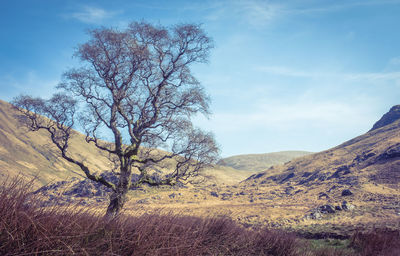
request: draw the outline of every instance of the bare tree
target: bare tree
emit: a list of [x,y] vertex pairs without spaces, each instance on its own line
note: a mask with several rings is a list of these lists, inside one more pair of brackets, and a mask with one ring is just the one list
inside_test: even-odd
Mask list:
[[[26,117],[24,123],[33,131],[48,130],[52,141],[60,151],[63,158],[79,166],[88,178],[113,190],[106,215],[113,216],[118,214],[124,205],[129,188],[147,184],[151,186],[164,185],[171,185],[197,175],[200,170],[216,160],[219,150],[212,135],[193,127],[191,117],[197,113],[209,114],[209,98],[201,85],[189,69],[193,63],[206,62],[213,42],[198,25],[188,24],[178,25],[168,28],[143,22],[134,22],[124,31],[106,28],[96,29],[89,32],[90,40],[79,46],[75,54],[85,65],[67,71],[58,87],[62,92],[47,100],[25,96],[16,97],[12,102]],[[79,159],[69,152],[69,144],[77,121],[86,134],[86,142],[91,143],[108,155],[118,179],[116,184],[97,174],[100,170],[90,170],[83,160]],[[140,178],[132,182],[131,176],[136,172]],[[165,170],[162,174],[154,175],[153,170]]]

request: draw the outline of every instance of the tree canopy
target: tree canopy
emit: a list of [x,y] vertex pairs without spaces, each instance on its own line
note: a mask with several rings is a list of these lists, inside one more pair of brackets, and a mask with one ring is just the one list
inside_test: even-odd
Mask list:
[[[113,190],[107,213],[115,216],[125,204],[127,191],[142,184],[157,185],[171,185],[197,175],[198,171],[217,160],[219,150],[212,134],[194,127],[191,118],[198,113],[210,114],[209,106],[210,100],[203,87],[191,71],[192,64],[208,62],[209,53],[213,46],[212,41],[198,24],[179,24],[169,28],[144,22],[133,22],[123,31],[111,28],[94,29],[89,32],[90,40],[77,48],[75,54],[84,64],[80,67],[71,69],[64,73],[61,83],[57,86],[60,91],[47,100],[24,95],[15,98],[13,104],[27,117],[24,122],[32,131],[47,130],[52,141],[60,151],[63,158],[79,166],[89,179],[99,182]],[[91,143],[107,154],[113,166],[112,170],[118,177],[118,183],[114,184],[98,173],[106,170],[90,170],[82,160],[72,156],[69,151],[70,138],[74,134],[72,129],[78,126],[84,131],[87,143]],[[139,179],[132,181],[132,172],[139,173]]]

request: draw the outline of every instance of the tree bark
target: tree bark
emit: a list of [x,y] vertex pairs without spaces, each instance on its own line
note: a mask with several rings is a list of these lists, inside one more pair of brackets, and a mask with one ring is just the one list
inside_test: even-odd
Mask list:
[[117,192],[112,192],[112,193],[110,197],[110,202],[108,208],[107,207],[106,217],[113,218],[115,218],[120,212],[124,205],[126,201],[126,193],[125,193],[122,191],[115,191]]
[[127,194],[130,188],[131,184],[131,177],[132,175],[131,168],[128,163],[128,165],[121,169],[119,180],[116,191],[113,191],[110,197],[110,201],[109,205],[107,209],[106,216],[107,217],[115,218],[120,212],[124,205],[127,200]]

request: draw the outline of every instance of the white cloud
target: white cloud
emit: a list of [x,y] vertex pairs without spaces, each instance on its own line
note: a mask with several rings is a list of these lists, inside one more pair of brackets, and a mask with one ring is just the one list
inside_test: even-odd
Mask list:
[[113,17],[115,14],[115,12],[112,12],[104,10],[104,9],[91,6],[84,6],[78,11],[74,12],[69,16],[71,17],[85,23],[96,24],[96,23],[100,23],[106,19]]

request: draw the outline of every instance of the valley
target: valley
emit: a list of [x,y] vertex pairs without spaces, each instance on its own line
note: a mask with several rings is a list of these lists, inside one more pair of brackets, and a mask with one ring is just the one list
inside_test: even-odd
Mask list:
[[[252,229],[261,227],[278,228],[296,232],[305,237],[317,238],[322,237],[344,238],[358,230],[368,230],[378,226],[387,228],[400,230],[400,120],[397,116],[390,122],[380,127],[376,127],[367,133],[326,151],[312,154],[305,152],[281,152],[262,155],[238,156],[220,160],[218,165],[201,173],[201,182],[173,187],[164,186],[158,187],[145,186],[131,190],[123,213],[136,216],[148,213],[168,214],[172,213],[186,216],[209,217],[227,216],[245,227]],[[7,102],[1,102],[1,136],[0,165],[2,179],[22,174],[28,180],[35,176],[36,194],[41,196],[43,206],[75,204],[104,211],[108,203],[108,193],[104,187],[84,178],[79,169],[62,159],[48,140],[46,134],[29,132],[18,126],[18,114]],[[106,156],[87,143],[78,141],[83,135],[76,133],[77,137],[73,147],[89,165],[108,175],[109,164]]]

